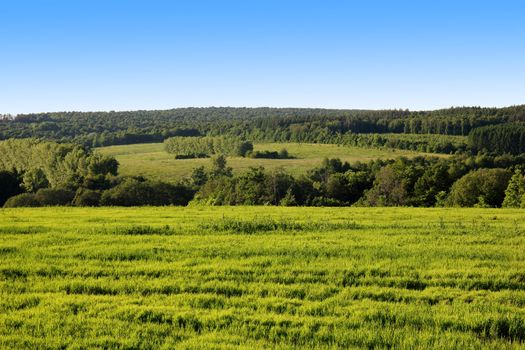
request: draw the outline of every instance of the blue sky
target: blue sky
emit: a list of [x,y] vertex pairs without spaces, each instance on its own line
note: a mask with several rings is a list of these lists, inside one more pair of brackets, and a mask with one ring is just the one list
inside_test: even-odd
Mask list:
[[252,106],[348,108],[392,108],[427,109],[466,105],[501,106],[525,103],[525,3],[521,1],[451,1],[447,0],[391,1],[323,1],[223,0],[208,1],[114,0],[0,0],[0,113],[18,113],[75,110],[110,110],[163,109],[187,106]]

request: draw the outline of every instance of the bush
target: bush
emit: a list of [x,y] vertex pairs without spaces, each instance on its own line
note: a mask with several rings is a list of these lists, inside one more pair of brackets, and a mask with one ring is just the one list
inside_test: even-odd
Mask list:
[[505,192],[512,174],[508,170],[502,169],[480,169],[471,172],[456,181],[452,187],[447,203],[448,205],[453,206],[469,207],[478,206],[500,207],[505,197]]
[[278,152],[276,151],[269,151],[267,150],[263,151],[248,152],[244,155],[247,157],[253,158],[274,159],[290,159],[294,157],[291,157],[286,149],[282,149],[282,150]]
[[82,206],[91,207],[100,206],[101,194],[99,191],[96,191],[88,189],[79,189],[76,194],[72,204],[76,206]]
[[127,179],[113,188],[103,192],[99,203],[104,206],[138,206],[149,205],[153,206],[172,205],[187,205],[189,201],[193,198],[194,192],[191,188],[181,185],[174,185],[160,182],[142,181],[134,179]]
[[68,190],[62,189],[41,189],[36,193],[35,197],[42,206],[63,206],[71,204],[75,196],[74,192]]
[[37,199],[35,194],[24,193],[12,197],[7,200],[4,205],[4,208],[27,207],[40,207],[41,203]]

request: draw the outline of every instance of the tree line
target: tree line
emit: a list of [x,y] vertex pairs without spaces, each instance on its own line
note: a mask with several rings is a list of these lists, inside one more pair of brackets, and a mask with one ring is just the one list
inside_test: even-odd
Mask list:
[[[349,110],[282,108],[184,108],[155,111],[101,112],[70,112],[31,114],[20,115],[15,118],[0,118],[0,139],[35,137],[62,142],[74,142],[87,147],[92,147],[131,143],[158,142],[173,136],[234,136],[255,141],[317,142],[324,143],[347,134],[418,134],[455,135],[466,136],[475,129],[486,126],[525,122],[525,105],[502,108],[463,107],[429,111],[387,110]],[[406,145],[406,140],[395,144]]]
[[[210,205],[267,205],[330,206],[407,206],[430,207],[438,206],[487,207],[500,207],[508,202],[509,190],[512,186],[512,170],[519,169],[525,165],[525,157],[501,156],[496,157],[479,155],[474,157],[458,156],[447,159],[418,157],[413,159],[401,158],[393,160],[377,160],[366,163],[349,164],[338,159],[327,159],[319,166],[309,171],[305,175],[294,177],[283,171],[265,171],[263,167],[252,168],[246,173],[234,175],[230,172],[215,171],[215,175],[206,176],[203,168],[196,169],[188,183],[196,188],[195,202]],[[515,196],[525,204],[523,175],[520,189]]]
[[459,153],[463,153],[468,150],[468,146],[466,138],[462,136],[458,136],[431,134],[364,134],[346,133],[334,141],[334,143],[346,145],[371,148],[370,147],[390,148],[410,150],[421,152],[449,154]]
[[469,134],[468,141],[470,148],[475,151],[499,154],[507,153],[516,155],[518,154],[525,153],[525,124],[505,124],[503,125],[488,126],[475,129]]
[[0,142],[0,206],[11,207],[26,206],[30,207],[63,205],[92,206],[104,205],[108,206],[155,205],[185,205],[193,198],[194,190],[189,186],[150,181],[141,177],[118,177],[118,162],[112,157],[104,156],[73,144],[62,144],[34,139],[12,139]]

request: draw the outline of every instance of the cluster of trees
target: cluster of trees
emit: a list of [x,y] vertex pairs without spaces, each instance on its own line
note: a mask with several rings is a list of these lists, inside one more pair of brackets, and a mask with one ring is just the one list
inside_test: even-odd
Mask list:
[[11,207],[29,206],[27,207],[66,205],[88,206],[109,205],[129,206],[134,205],[186,205],[193,197],[195,190],[189,186],[148,181],[143,178],[118,178],[118,162],[113,158],[94,153],[77,145],[58,143],[33,139],[11,139],[0,143],[0,206]]
[[315,206],[414,206],[431,207],[435,206],[490,207],[499,207],[510,201],[511,196],[518,197],[521,205],[525,191],[523,174],[519,181],[512,177],[512,170],[525,165],[525,158],[508,156],[499,157],[483,156],[470,157],[457,156],[450,159],[426,158],[420,157],[412,159],[402,158],[386,161],[378,160],[367,163],[350,164],[336,159],[326,159],[321,166],[313,169],[303,176],[294,177],[282,171],[266,172],[263,167],[252,168],[246,173],[234,175],[230,171],[216,172],[212,175],[207,175],[202,168],[197,169],[189,180],[197,191],[194,202],[216,205],[292,205]]
[[61,188],[74,190],[87,182],[95,182],[100,181],[108,175],[116,175],[118,170],[118,162],[113,158],[93,153],[77,145],[71,144],[61,144],[49,141],[43,142],[36,139],[11,139],[0,142],[0,170],[12,171],[21,176],[23,189],[28,192],[35,192],[42,188]]
[[283,148],[279,152],[275,151],[257,151],[249,152],[244,156],[251,158],[255,158],[276,159],[289,159],[294,158],[288,153],[287,149]]
[[475,129],[470,133],[468,138],[469,146],[475,151],[499,154],[510,153],[515,155],[525,153],[525,124],[515,123],[517,124],[507,124],[483,127]]
[[202,136],[198,129],[190,128],[174,128],[176,129],[167,130],[160,133],[142,133],[138,130],[134,131],[129,130],[125,131],[110,132],[104,131],[101,133],[91,133],[79,136],[74,140],[85,147],[100,147],[114,145],[121,145],[143,143],[158,143],[163,142],[166,138],[179,136],[180,137],[193,137]]
[[157,142],[173,136],[236,136],[242,139],[274,141],[311,142],[327,143],[331,139],[348,133],[359,134],[379,133],[461,135],[466,136],[474,129],[485,126],[521,122],[525,122],[525,106],[515,106],[504,108],[488,108],[470,107],[454,108],[432,111],[382,110],[377,111],[281,108],[185,108],[155,111],[101,112],[71,112],[32,114],[20,115],[15,118],[0,118],[0,139],[36,137],[63,142],[72,141],[87,146],[102,146],[114,144],[145,142]]
[[[193,197],[195,192],[191,187],[161,182],[149,181],[140,177],[129,177],[127,178],[115,178],[103,187],[98,186],[82,187],[77,188],[76,191],[60,188],[43,188],[34,193],[28,192],[20,193],[20,189],[16,192],[11,192],[11,196],[4,196],[0,190],[0,199],[4,199],[3,206],[7,208],[12,207],[68,206],[142,206],[187,205]],[[0,172],[0,182],[2,180]]]
[[468,148],[465,137],[461,136],[456,136],[432,134],[356,134],[350,132],[342,135],[338,140],[334,140],[334,143],[363,147],[382,147],[399,149],[412,150],[421,152],[449,154],[466,152]]
[[246,141],[236,137],[175,137],[169,138],[164,141],[165,148],[168,153],[175,154],[175,157],[179,159],[184,158],[199,158],[208,157],[212,155],[219,154],[234,156],[240,156],[244,157],[248,153],[253,152],[253,145],[251,141]]

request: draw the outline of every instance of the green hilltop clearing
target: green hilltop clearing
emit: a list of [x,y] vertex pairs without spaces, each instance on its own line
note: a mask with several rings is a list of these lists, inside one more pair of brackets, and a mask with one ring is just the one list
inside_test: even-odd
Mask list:
[[71,349],[213,349],[367,348],[525,349],[525,226],[521,210],[480,209],[245,207],[195,207],[2,209],[0,216],[0,348]]
[[[434,154],[405,150],[356,147],[330,144],[286,143],[254,143],[254,151],[278,151],[285,148],[293,159],[257,159],[238,157],[228,157],[228,166],[232,167],[234,172],[242,172],[251,167],[262,166],[268,170],[281,168],[293,175],[305,174],[307,170],[320,165],[324,158],[339,158],[343,161],[354,162],[365,162],[375,159],[392,159],[402,156],[410,158],[422,155],[428,156],[447,157],[442,154]],[[191,159],[175,159],[173,155],[166,152],[162,143],[151,143],[149,144],[137,144],[117,146],[112,146],[97,148],[96,151],[105,155],[114,156],[120,163],[119,171],[120,175],[140,175],[153,179],[167,181],[177,181],[182,177],[190,175],[193,169],[200,166],[210,167],[210,160],[205,158]]]

